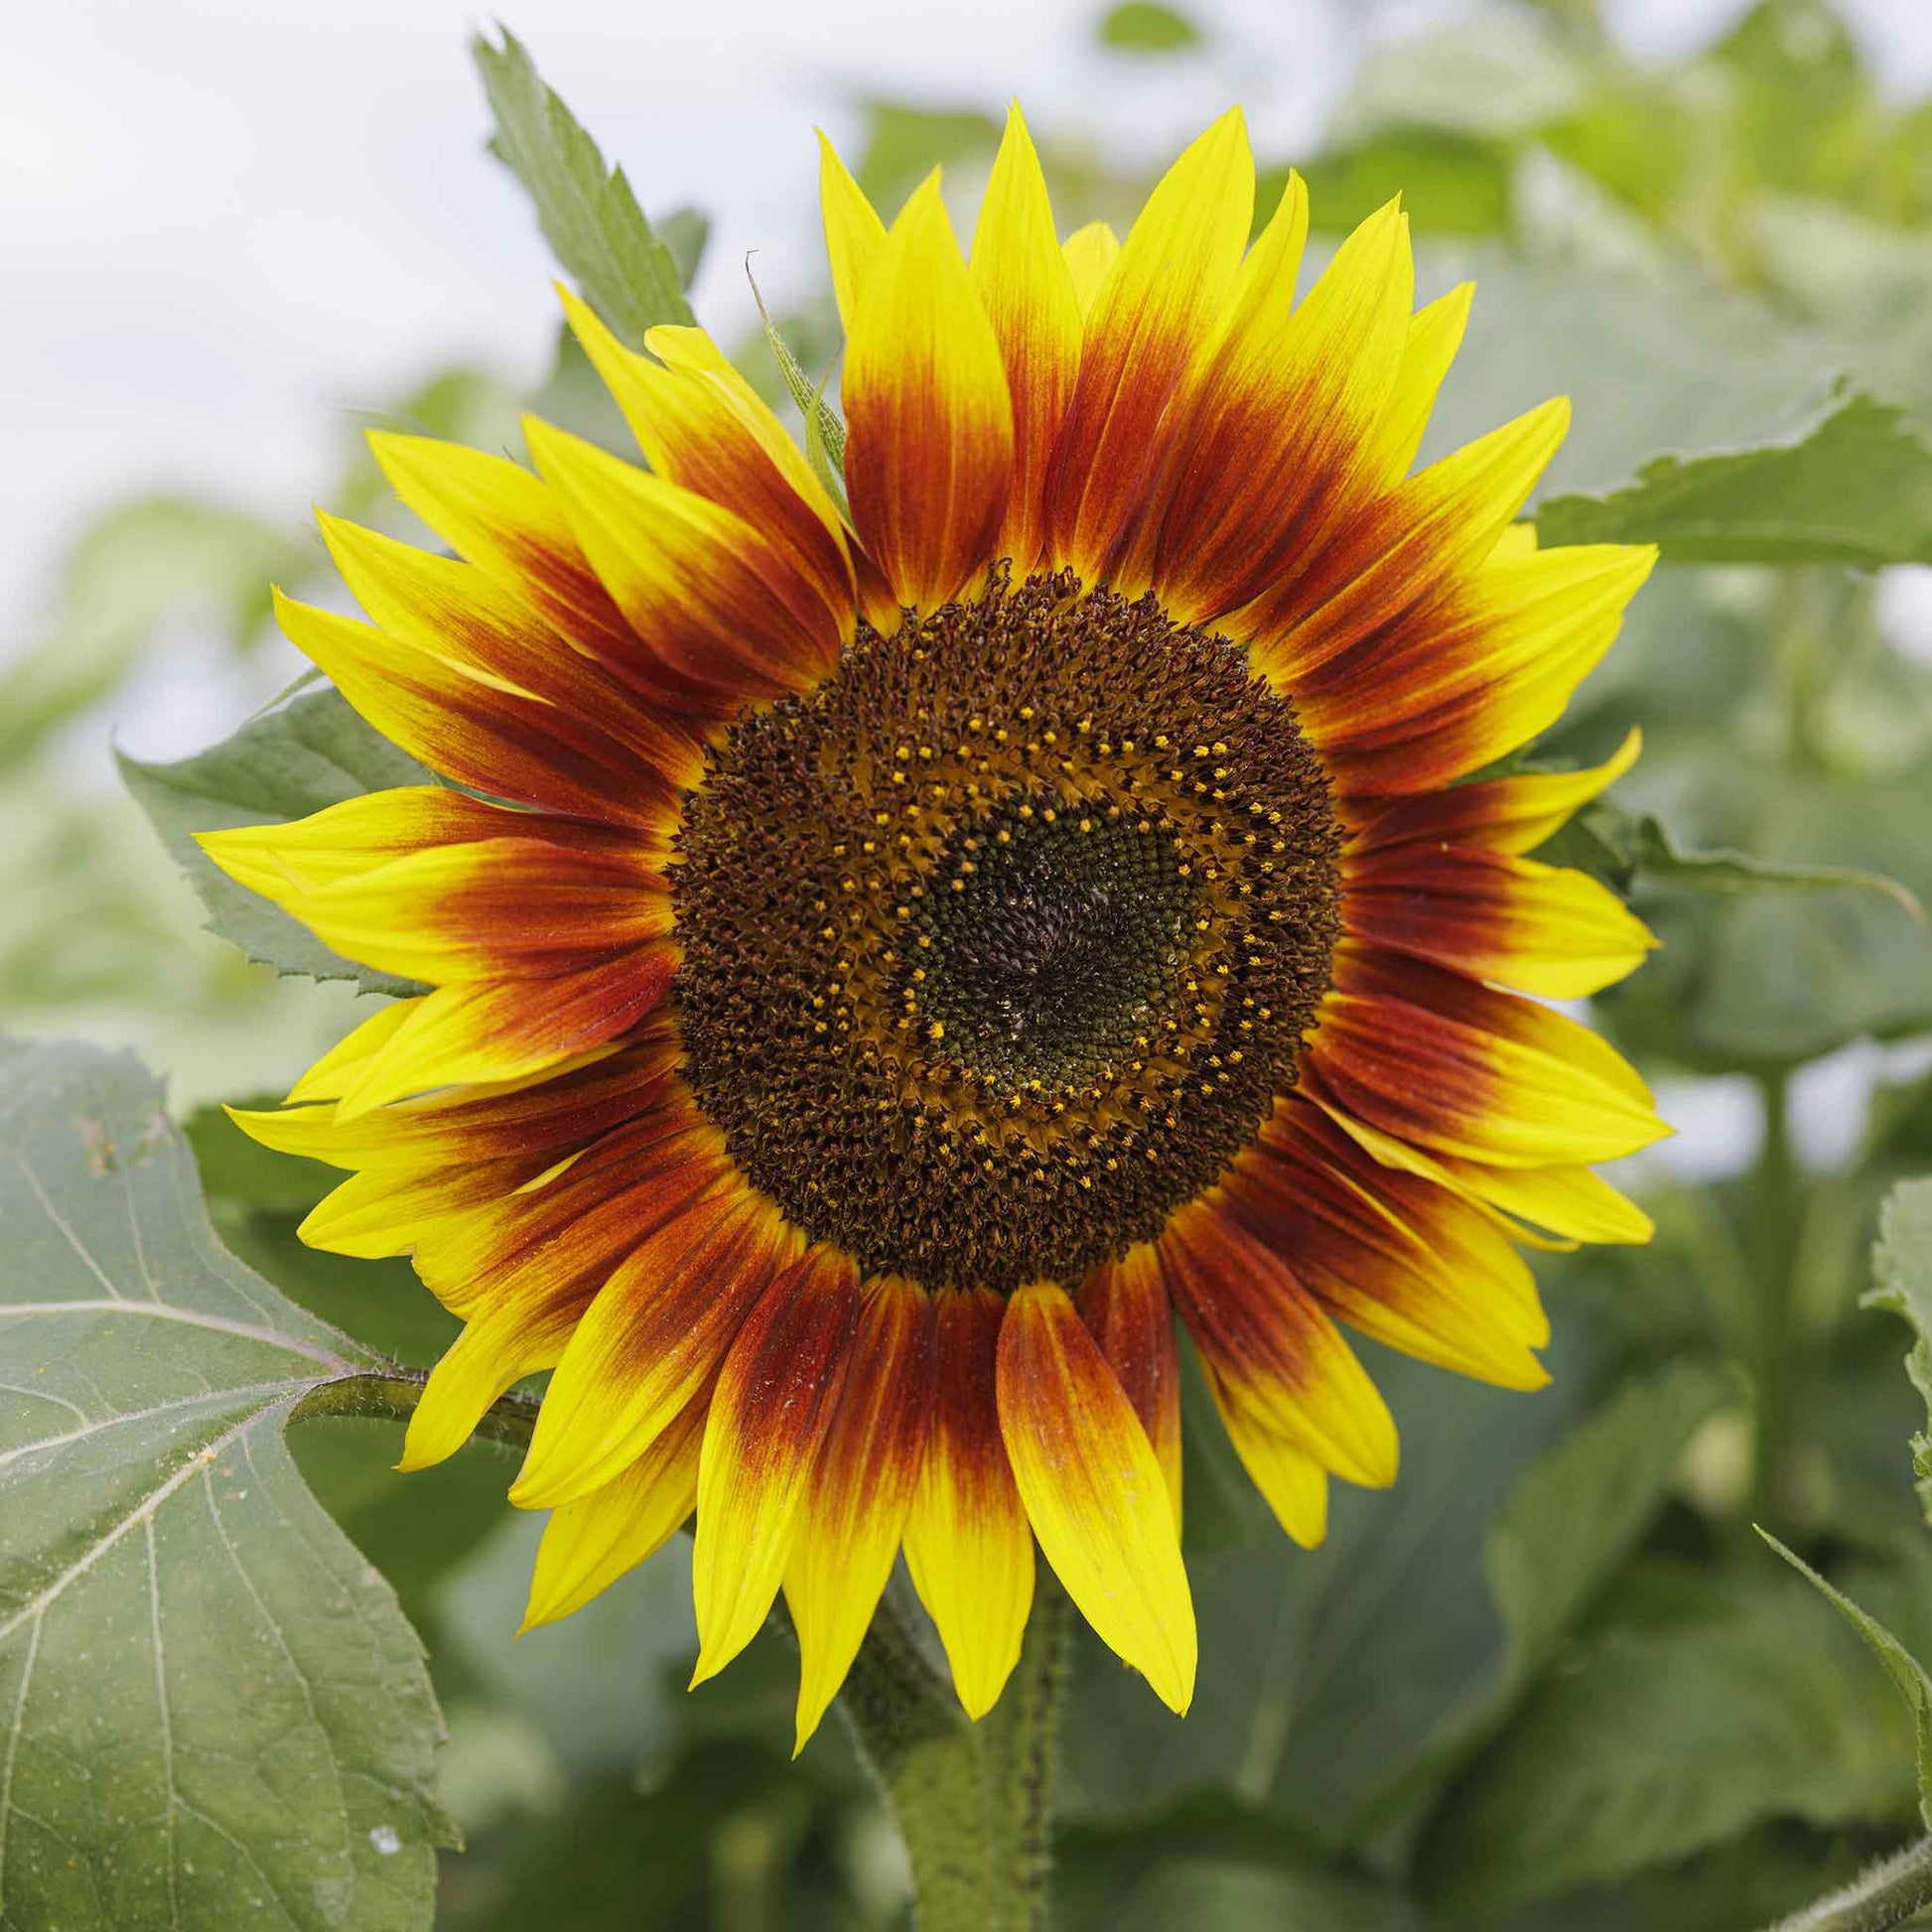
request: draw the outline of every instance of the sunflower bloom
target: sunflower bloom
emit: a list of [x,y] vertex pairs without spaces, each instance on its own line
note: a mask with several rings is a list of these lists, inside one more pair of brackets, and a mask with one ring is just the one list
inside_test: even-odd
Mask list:
[[700,1679],[732,1660],[784,1589],[801,1643],[800,1743],[841,1684],[901,1550],[972,1717],[992,1708],[1020,1653],[1039,1550],[1098,1633],[1177,1712],[1194,1686],[1196,1630],[1181,1553],[1177,1315],[1236,1449],[1291,1538],[1321,1540],[1329,1478],[1391,1483],[1397,1432],[1343,1328],[1505,1388],[1537,1387],[1548,1325],[1520,1246],[1645,1239],[1646,1218],[1590,1171],[1663,1133],[1641,1081],[1601,1040],[1539,1001],[1587,996],[1633,969],[1652,940],[1607,891],[1523,856],[1626,767],[1467,779],[1550,725],[1610,642],[1653,553],[1614,545],[1541,551],[1515,519],[1567,425],[1555,401],[1420,472],[1414,458],[1469,307],[1466,287],[1415,311],[1409,234],[1395,205],[1365,220],[1298,303],[1308,202],[1298,179],[1252,244],[1253,162],[1237,112],[1198,138],[1156,189],[1123,245],[1097,225],[1059,241],[1035,154],[1015,112],[965,256],[931,178],[887,228],[828,147],[822,198],[845,349],[844,502],[701,331],[659,328],[636,353],[567,296],[571,324],[641,445],[647,470],[531,420],[531,468],[413,436],[372,439],[387,478],[457,556],[435,556],[326,517],[326,538],[368,622],[284,601],[285,629],[368,720],[446,779],[205,840],[219,864],[345,953],[432,989],[378,1011],[246,1131],[350,1172],[303,1231],[341,1254],[404,1255],[465,1325],[414,1412],[403,1466],[447,1457],[520,1377],[553,1372],[512,1501],[549,1511],[527,1620],[569,1614],[692,1516]]

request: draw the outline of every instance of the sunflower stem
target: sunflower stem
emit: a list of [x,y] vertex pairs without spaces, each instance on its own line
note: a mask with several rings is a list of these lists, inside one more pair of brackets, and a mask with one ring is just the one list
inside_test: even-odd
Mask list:
[[979,1725],[967,1723],[948,1684],[925,1656],[889,1589],[838,1702],[897,1818],[911,1864],[917,1932],[1044,1932],[1059,1696],[1066,1652],[1064,1600],[1049,1578],[1035,1606],[1023,1656],[997,1710]]
[[1052,1812],[1057,1769],[1059,1711],[1070,1645],[1069,1604],[1052,1573],[1042,1572],[1021,1659],[995,1711],[983,1722],[986,1792],[996,1858],[1010,1876],[1012,1923],[1016,1932],[1043,1932],[1048,1923],[1047,1888],[1050,1868]]
[[1870,1867],[1851,1883],[1777,1923],[1769,1932],[1885,1932],[1912,1919],[1932,1901],[1932,1839],[1923,1839]]

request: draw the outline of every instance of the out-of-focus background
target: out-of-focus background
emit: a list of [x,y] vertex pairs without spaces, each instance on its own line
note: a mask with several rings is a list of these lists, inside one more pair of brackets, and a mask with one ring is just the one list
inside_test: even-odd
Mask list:
[[[1765,1579],[1747,1518],[1772,1520],[1913,1637],[1932,1633],[1932,1572],[1903,1446],[1916,1418],[1893,1325],[1856,1311],[1879,1194],[1900,1173],[1932,1170],[1932,943],[1894,899],[1816,869],[1871,868],[1932,896],[1932,565],[1667,566],[1550,747],[1553,759],[1600,758],[1637,722],[1650,750],[1622,794],[1684,846],[1742,856],[1674,872],[1603,822],[1566,856],[1630,883],[1667,949],[1596,1014],[1657,1084],[1681,1138],[1629,1177],[1662,1228],[1651,1250],[1547,1262],[1558,1387],[1509,1398],[1375,1356],[1405,1435],[1405,1474],[1392,1497],[1343,1496],[1324,1552],[1291,1552],[1212,1457],[1188,1468],[1188,1548],[1203,1605],[1203,1693],[1177,1730],[1091,1645],[1075,1663],[1058,1911],[1066,1927],[1726,1931],[1771,1917],[1900,1837],[1913,1815],[1908,1745],[1881,1683],[1797,1584]],[[116,773],[115,749],[147,767],[187,758],[276,700],[303,667],[267,621],[270,581],[333,598],[310,504],[379,521],[395,514],[356,446],[372,421],[512,449],[526,405],[609,432],[559,342],[551,263],[522,191],[483,149],[491,120],[464,44],[476,21],[445,0],[21,8],[0,64],[0,1019],[9,1030],[132,1044],[171,1078],[225,1240],[294,1295],[410,1360],[433,1360],[449,1324],[405,1268],[311,1255],[292,1230],[327,1181],[244,1148],[204,1104],[282,1086],[352,1019],[349,988],[275,978],[222,943]],[[672,10],[549,0],[508,21],[655,219],[694,207],[710,219],[693,304],[775,398],[747,268],[814,375],[836,355],[816,219],[813,121],[831,131],[888,212],[934,160],[967,211],[1014,92],[1040,136],[1063,221],[1127,217],[1158,167],[1231,98],[1244,101],[1263,169],[1311,176],[1315,255],[1397,188],[1414,216],[1423,295],[1474,273],[1478,310],[1427,455],[1563,389],[1578,413],[1551,489],[1608,489],[1651,457],[1809,436],[1841,377],[1923,424],[1932,390],[1932,10],[1925,0],[1201,1],[1156,4],[718,0]],[[788,1767],[791,1661],[774,1637],[689,1700],[689,1584],[679,1544],[568,1625],[510,1644],[536,1526],[503,1510],[504,1465],[484,1449],[399,1486],[390,1440],[346,1423],[299,1433],[303,1467],[425,1632],[451,1730],[442,1779],[473,1849],[445,1863],[443,1921],[454,1928],[890,1927],[904,1911],[898,1851],[836,1725]],[[1597,1446],[1664,1444],[1593,1597],[1533,1655],[1510,1616],[1509,1542],[1572,1492],[1536,1474],[1594,1410]],[[1702,1422],[1683,1375],[1720,1357],[1743,1364],[1758,1394]]]

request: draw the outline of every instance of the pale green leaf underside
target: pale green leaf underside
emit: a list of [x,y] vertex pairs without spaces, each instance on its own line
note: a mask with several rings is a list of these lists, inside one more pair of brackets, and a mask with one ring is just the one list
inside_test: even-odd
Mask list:
[[[1874,1262],[1876,1284],[1863,1299],[1863,1306],[1887,1310],[1903,1316],[1913,1327],[1915,1340],[1905,1359],[1907,1373],[1932,1413],[1932,1178],[1918,1178],[1897,1184],[1883,1203]],[[1911,1449],[1919,1496],[1928,1521],[1932,1523],[1932,1437],[1922,1431],[1912,1437]]]
[[283,1427],[312,1390],[383,1367],[378,1357],[291,1304],[218,1246],[202,1208],[194,1165],[152,1079],[131,1059],[84,1047],[0,1043],[0,1215],[8,1265],[0,1286],[0,1925],[8,1932],[225,1932],[268,1928],[407,1932],[430,1925],[437,1845],[451,1836],[433,1795],[431,1759],[440,1725],[418,1641],[387,1587],[308,1493],[285,1449]]
[[1916,921],[1926,916],[1917,896],[1903,883],[1883,873],[1840,865],[1777,861],[1729,849],[1684,850],[1654,815],[1630,815],[1612,801],[1599,800],[1586,809],[1541,850],[1544,859],[1593,872],[1627,896],[1639,882],[1723,898],[1846,892],[1882,896]]
[[1633,857],[1636,869],[1646,880],[1716,895],[1732,896],[1766,893],[1807,893],[1845,890],[1881,894],[1914,918],[1923,920],[1924,914],[1916,896],[1901,883],[1885,875],[1852,867],[1779,863],[1728,850],[1681,852],[1655,817],[1645,816],[1636,824]]
[[405,996],[424,990],[414,983],[368,969],[333,951],[300,923],[217,869],[194,840],[194,833],[299,818],[371,790],[436,782],[433,773],[372,730],[333,688],[298,696],[280,708],[250,721],[228,739],[205,752],[173,763],[148,763],[119,754],[120,773],[209,912],[210,929],[279,971],[323,980],[349,979],[371,991]]
[[1694,563],[1835,563],[1874,567],[1907,562],[1932,562],[1932,452],[1900,410],[1855,395],[1835,398],[1791,437],[1756,447],[1687,458],[1665,454],[1644,465],[1630,484],[1601,495],[1566,495],[1544,501],[1535,514],[1540,537],[1548,545],[1600,542],[1656,542],[1671,561]]

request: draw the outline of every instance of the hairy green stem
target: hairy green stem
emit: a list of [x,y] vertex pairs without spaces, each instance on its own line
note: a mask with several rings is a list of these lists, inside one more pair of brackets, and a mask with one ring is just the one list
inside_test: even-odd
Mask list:
[[[387,1362],[378,1369],[337,1377],[317,1384],[297,1405],[290,1417],[291,1424],[323,1417],[407,1421],[415,1410],[428,1378],[425,1371]],[[479,1424],[476,1435],[510,1449],[523,1449],[529,1445],[539,1406],[534,1398],[512,1392],[493,1402]]]
[[994,1856],[1011,1875],[1015,1932],[1043,1932],[1047,1924],[1047,1881],[1050,1868],[1052,1804],[1057,1765],[1059,1709],[1070,1642],[1070,1606],[1056,1580],[1047,1572],[1041,1578],[1020,1663],[994,1712],[983,1721],[986,1796],[993,1829]]
[[1883,1932],[1906,1923],[1932,1902],[1932,1839],[1924,1839],[1870,1867],[1851,1883],[1777,1923],[1770,1932]]
[[840,1696],[841,1708],[896,1814],[912,1867],[915,1923],[920,1932],[1044,1932],[1059,1696],[1066,1652],[1065,1601],[1048,1579],[1035,1610],[1022,1658],[997,1710],[978,1725],[967,1723],[949,1686],[923,1654],[889,1590]]

